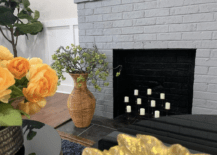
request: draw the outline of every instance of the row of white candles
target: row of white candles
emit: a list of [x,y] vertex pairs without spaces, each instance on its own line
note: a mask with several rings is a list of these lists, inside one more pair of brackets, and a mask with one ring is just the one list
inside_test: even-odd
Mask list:
[[[161,111],[155,110],[155,116],[154,114],[155,118],[159,118],[160,116],[160,112]],[[140,115],[145,115],[145,108],[140,108]],[[127,112],[131,112],[131,106],[127,106]]]
[[[147,89],[147,95],[151,95],[152,93],[152,89],[148,88],[150,89]],[[139,90],[135,89],[134,91],[134,95],[137,96],[139,94]],[[163,93],[160,94],[160,99],[165,99],[165,94]]]

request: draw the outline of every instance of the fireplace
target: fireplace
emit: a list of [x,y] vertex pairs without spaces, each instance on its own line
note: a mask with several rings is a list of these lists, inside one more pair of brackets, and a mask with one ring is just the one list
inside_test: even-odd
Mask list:
[[[162,104],[162,100],[160,100],[160,93],[165,93],[166,95],[164,102],[170,102],[171,106],[171,112],[175,114],[191,114],[192,112],[193,89],[195,61],[196,49],[132,49],[130,50],[126,49],[124,50],[113,50],[113,68],[118,65],[122,65],[123,67],[121,75],[117,78],[115,77],[115,73],[113,73],[114,79],[113,85],[114,105],[114,118],[120,115],[125,113],[126,103],[124,103],[124,96],[129,96],[132,109],[136,109],[135,105],[136,98],[142,98],[142,105],[141,107],[145,108],[147,112],[149,106],[148,103],[147,89],[150,88],[152,89],[152,94],[149,98],[149,100],[156,100],[156,110],[163,110]],[[139,96],[135,97],[134,94],[134,89],[139,89]]]
[[[177,61],[186,61],[186,57],[185,53],[192,53],[192,58],[187,59],[195,60],[195,69],[194,63],[188,64],[165,64],[163,69],[174,69],[173,75],[177,77],[170,76],[171,72],[167,71],[154,73],[148,70],[142,71],[145,81],[138,79],[139,82],[129,82],[132,80],[138,80],[134,76],[119,82],[122,87],[124,81],[126,81],[126,89],[130,92],[122,92],[119,103],[114,103],[116,100],[116,89],[113,85],[119,78],[113,78],[112,72],[109,76],[108,80],[110,84],[109,87],[103,87],[101,92],[96,92],[92,86],[89,87],[97,100],[96,103],[95,115],[97,115],[109,118],[113,118],[119,114],[114,112],[116,106],[123,103],[124,96],[129,95],[132,99],[133,90],[137,88],[144,94],[147,87],[154,88],[153,93],[156,93],[154,97],[158,98],[160,91],[165,91],[166,96],[174,108],[176,107],[181,111],[185,113],[200,114],[217,114],[217,105],[216,107],[217,96],[217,28],[216,24],[217,16],[216,8],[217,2],[213,0],[90,0],[73,0],[77,4],[78,12],[79,44],[85,48],[92,48],[95,43],[100,52],[105,53],[109,62],[109,66],[113,67],[113,59],[116,54],[123,52],[120,61],[123,61],[122,56],[128,59],[128,55],[133,58],[137,57],[132,54],[147,54],[148,58],[136,58],[144,62],[151,61],[153,62],[165,55],[167,59],[162,59],[162,61],[173,61],[173,53],[177,53]],[[159,68],[164,66],[144,64],[143,67],[153,69]],[[188,71],[192,74],[188,78],[184,76],[188,65],[189,65]],[[135,71],[140,69],[134,64],[135,70],[130,68],[129,72],[136,74]],[[154,80],[159,76],[150,76],[157,74],[165,78]],[[190,84],[187,91],[185,84],[188,79]],[[157,52],[156,58],[150,56]],[[162,80],[170,80],[170,82],[165,82]],[[121,76],[125,74],[124,69]],[[146,96],[141,96],[145,100]],[[174,97],[179,97],[179,101]],[[176,113],[179,110],[174,109]],[[132,64],[130,62],[127,67]]]

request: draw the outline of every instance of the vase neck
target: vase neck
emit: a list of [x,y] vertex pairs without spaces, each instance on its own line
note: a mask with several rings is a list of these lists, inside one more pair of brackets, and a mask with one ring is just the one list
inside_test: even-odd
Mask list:
[[[87,87],[86,81],[88,76],[88,74],[87,73],[83,74],[75,74],[70,73],[70,75],[73,79],[74,83],[74,88],[79,89],[86,89]],[[85,79],[85,81],[80,81],[78,84],[77,79],[77,78],[81,76],[79,75],[82,75]],[[81,87],[79,87],[79,84],[81,84]]]

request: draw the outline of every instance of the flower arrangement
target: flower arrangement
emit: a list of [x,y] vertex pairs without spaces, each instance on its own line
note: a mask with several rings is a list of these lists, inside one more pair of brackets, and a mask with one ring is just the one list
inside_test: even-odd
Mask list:
[[[4,46],[0,46],[0,106],[0,126],[22,126],[22,119],[21,115],[25,115],[30,119],[30,115],[34,114],[38,112],[46,105],[46,101],[45,97],[52,96],[54,95],[57,89],[58,75],[57,77],[56,71],[52,69],[49,65],[43,63],[43,61],[39,58],[35,58],[27,59],[22,57],[18,57],[14,58],[10,51]],[[21,97],[25,98],[18,104],[17,108],[15,108],[10,104],[17,99],[17,97]]]
[[[95,45],[93,49],[81,48],[80,46],[76,46],[72,43],[70,48],[68,45],[65,49],[62,45],[57,49],[56,54],[52,55],[52,59],[55,60],[51,65],[52,68],[56,70],[58,75],[58,79],[66,80],[65,79],[65,77],[61,74],[64,72],[77,74],[88,73],[88,76],[87,81],[91,82],[98,91],[101,91],[101,86],[108,86],[110,82],[105,82],[107,78],[109,75],[109,70],[108,63],[106,60],[107,58],[105,54],[100,53]],[[85,81],[85,79],[81,74],[77,79],[77,83],[79,83],[80,88],[82,84],[78,82]],[[113,69],[115,69],[119,68],[119,70],[116,74],[116,76],[119,76],[122,68],[122,66],[120,65]],[[58,86],[60,85],[60,81],[58,81]],[[99,83],[103,80],[103,84]]]

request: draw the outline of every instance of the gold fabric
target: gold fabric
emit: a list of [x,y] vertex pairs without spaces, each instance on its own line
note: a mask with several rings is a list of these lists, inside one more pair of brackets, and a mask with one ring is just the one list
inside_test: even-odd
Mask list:
[[109,150],[104,150],[103,152],[97,149],[93,148],[85,148],[83,151],[82,155],[210,155],[208,154],[191,154],[188,150],[188,149],[178,144],[171,145],[170,147],[165,146],[161,141],[156,138],[152,136],[139,134],[134,137],[124,134],[119,134],[117,138],[118,144],[118,146],[111,147]]

